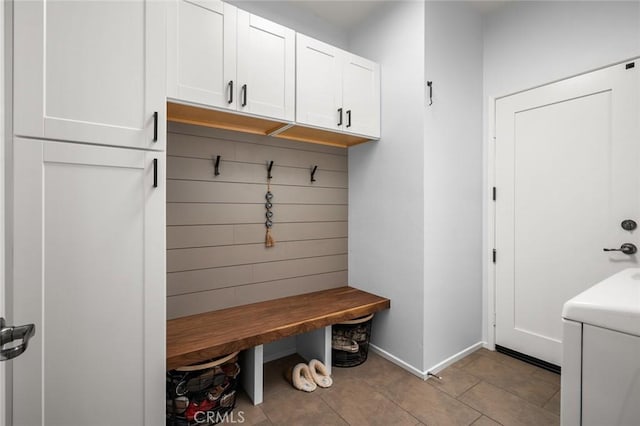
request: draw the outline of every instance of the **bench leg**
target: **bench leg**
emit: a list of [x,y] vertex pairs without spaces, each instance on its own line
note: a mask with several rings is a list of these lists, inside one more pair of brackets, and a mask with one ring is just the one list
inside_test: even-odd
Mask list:
[[263,345],[260,345],[246,350],[243,357],[241,375],[243,388],[255,406],[263,402]]
[[311,332],[301,334],[296,336],[296,340],[297,352],[308,361],[312,359],[319,359],[327,368],[330,375],[331,373],[331,365],[332,361],[331,354],[331,343],[332,333],[331,325]]

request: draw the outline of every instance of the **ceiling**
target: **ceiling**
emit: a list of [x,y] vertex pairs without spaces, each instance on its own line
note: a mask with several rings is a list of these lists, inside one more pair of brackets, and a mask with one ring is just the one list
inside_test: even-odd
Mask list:
[[[408,0],[285,0],[285,2],[297,7],[304,9],[321,19],[341,29],[347,31],[363,22],[377,10],[390,2]],[[479,12],[483,14],[489,13],[513,0],[468,0],[468,3]],[[460,1],[458,0],[443,0],[446,1]]]
[[350,0],[346,1],[338,0],[289,0],[293,4],[307,10],[323,20],[332,24],[341,29],[348,30],[356,26],[367,19],[373,12],[389,1],[377,0]]

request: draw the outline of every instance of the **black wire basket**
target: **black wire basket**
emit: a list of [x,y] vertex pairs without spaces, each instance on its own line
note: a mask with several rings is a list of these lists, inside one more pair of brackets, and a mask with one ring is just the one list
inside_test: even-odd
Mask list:
[[332,365],[336,367],[353,367],[364,363],[367,359],[371,333],[372,321],[374,314],[337,324],[332,326]]
[[173,426],[211,425],[220,423],[228,417],[235,407],[236,399],[236,393],[240,370],[238,362],[238,352],[201,364],[178,368],[167,372],[166,383],[166,426]]

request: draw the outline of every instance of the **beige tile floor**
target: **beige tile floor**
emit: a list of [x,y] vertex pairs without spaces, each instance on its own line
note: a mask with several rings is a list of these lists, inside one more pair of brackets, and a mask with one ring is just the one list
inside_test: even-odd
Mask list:
[[533,425],[559,425],[560,395],[560,376],[498,353],[480,349],[440,372],[443,381],[432,379],[423,381],[373,353],[363,365],[345,369],[333,368],[334,386],[308,393],[295,390],[284,380],[283,371],[302,360],[296,355],[265,364],[264,391],[264,404],[253,406],[245,394],[240,395],[236,411],[242,410],[246,425],[421,425]]

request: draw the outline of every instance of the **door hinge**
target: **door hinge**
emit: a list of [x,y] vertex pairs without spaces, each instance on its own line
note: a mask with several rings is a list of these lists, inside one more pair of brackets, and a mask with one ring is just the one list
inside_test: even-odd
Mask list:
[[492,262],[495,263],[496,263],[496,257],[497,253],[496,249],[493,249],[492,252]]
[[635,67],[635,62],[631,62],[626,64],[625,69],[631,69]]
[[496,201],[496,187],[494,187],[496,186],[492,187],[492,200],[495,201]]
[[492,324],[495,328],[496,324],[496,313],[494,310],[493,317],[493,324]]

